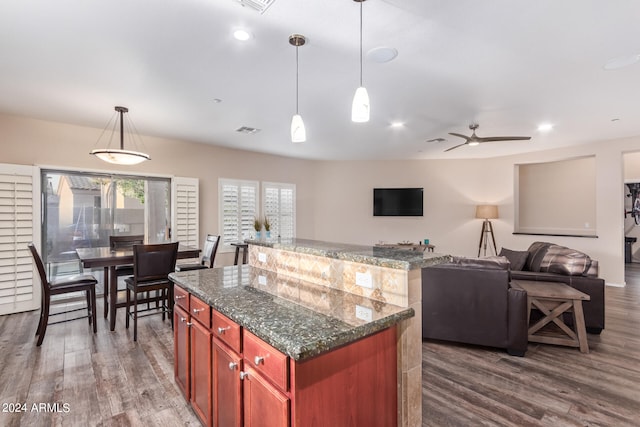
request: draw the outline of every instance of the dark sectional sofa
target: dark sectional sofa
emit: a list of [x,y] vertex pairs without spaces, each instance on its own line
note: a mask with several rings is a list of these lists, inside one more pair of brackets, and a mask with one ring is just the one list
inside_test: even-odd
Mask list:
[[[535,242],[525,251],[515,251],[503,248],[499,256],[486,258],[464,258],[454,257],[452,261],[422,269],[422,338],[459,342],[506,349],[510,355],[523,356],[527,349],[528,337],[527,292],[511,287],[512,280],[524,280],[558,282],[564,283],[589,295],[591,300],[582,303],[588,333],[599,334],[604,327],[604,280],[598,278],[598,263],[579,251],[545,242]],[[567,314],[564,318],[565,323],[572,324],[573,318]]]
[[422,273],[422,337],[424,338],[472,344],[506,349],[510,355],[524,356],[527,349],[528,338],[527,329],[527,295],[525,291],[511,287],[510,282],[509,262],[504,258],[497,257],[493,259],[456,258],[451,262],[423,268]]
[[[511,280],[526,280],[556,282],[564,283],[590,296],[590,301],[583,302],[583,308],[587,333],[600,334],[605,326],[605,281],[598,277],[598,262],[582,252],[547,242],[533,242],[526,251],[515,251],[503,248],[499,255],[510,259]],[[565,316],[565,321],[571,325],[572,321],[570,316]]]

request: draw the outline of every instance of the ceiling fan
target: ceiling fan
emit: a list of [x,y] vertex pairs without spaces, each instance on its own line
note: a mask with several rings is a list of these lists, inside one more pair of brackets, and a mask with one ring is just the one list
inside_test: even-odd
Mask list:
[[474,131],[480,126],[476,123],[471,123],[468,128],[472,130],[472,136],[467,136],[462,134],[456,133],[448,133],[451,135],[459,137],[465,139],[464,143],[454,146],[445,150],[445,152],[450,151],[457,148],[465,145],[469,145],[471,146],[486,142],[503,141],[531,140],[531,137],[517,136],[507,136],[485,137],[478,137]]

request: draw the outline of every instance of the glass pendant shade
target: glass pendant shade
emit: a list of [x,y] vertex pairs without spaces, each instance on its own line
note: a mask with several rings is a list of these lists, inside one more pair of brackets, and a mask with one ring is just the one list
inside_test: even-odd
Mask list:
[[368,93],[365,87],[357,87],[353,100],[352,107],[352,122],[368,122],[370,117],[370,106]]
[[291,125],[291,139],[293,143],[300,143],[306,141],[306,131],[304,123],[301,116],[299,114],[295,114],[292,118]]
[[96,149],[91,151],[91,154],[106,162],[121,165],[134,165],[150,159],[149,155],[140,152],[116,149]]

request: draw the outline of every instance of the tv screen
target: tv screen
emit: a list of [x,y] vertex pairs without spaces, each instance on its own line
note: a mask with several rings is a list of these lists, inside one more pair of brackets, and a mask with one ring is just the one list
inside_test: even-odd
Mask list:
[[423,216],[423,188],[374,188],[373,206],[374,216]]

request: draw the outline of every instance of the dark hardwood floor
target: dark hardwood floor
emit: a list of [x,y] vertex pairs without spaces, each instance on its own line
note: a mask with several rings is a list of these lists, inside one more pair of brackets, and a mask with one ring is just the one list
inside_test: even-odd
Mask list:
[[601,335],[588,335],[590,354],[582,354],[576,348],[530,343],[525,358],[508,356],[504,351],[471,346],[423,341],[423,426],[640,426],[640,264],[628,265],[626,274],[627,284],[626,288],[607,287],[605,291],[606,305],[606,328]]
[[[640,418],[640,264],[630,266],[626,288],[606,287],[606,330],[599,336],[589,335],[590,354],[583,354],[574,348],[530,343],[526,358],[512,357],[500,350],[438,342],[423,342],[423,426],[638,426]],[[173,380],[173,337],[169,323],[156,316],[139,319],[139,343],[132,343],[131,332],[124,329],[124,312],[119,310],[116,332],[109,332],[107,320],[98,318],[98,333],[94,336],[84,320],[49,327],[43,345],[36,348],[34,335],[38,311],[0,317],[0,426],[200,426],[199,422],[180,393]],[[9,412],[15,403],[26,404],[24,413]],[[102,313],[101,298],[97,313]]]
[[[116,331],[110,332],[107,320],[98,315],[98,332],[94,337],[86,320],[81,320],[49,326],[41,348],[36,347],[34,337],[38,316],[38,311],[0,317],[0,426],[200,426],[199,422],[187,404],[173,380],[173,337],[169,321],[162,322],[160,315],[139,319],[138,344],[132,341],[132,327],[128,332],[124,326],[124,309],[119,309]],[[12,404],[26,404],[25,412],[16,413]],[[98,313],[102,314],[101,298],[99,298]],[[40,404],[51,404],[41,408]]]

